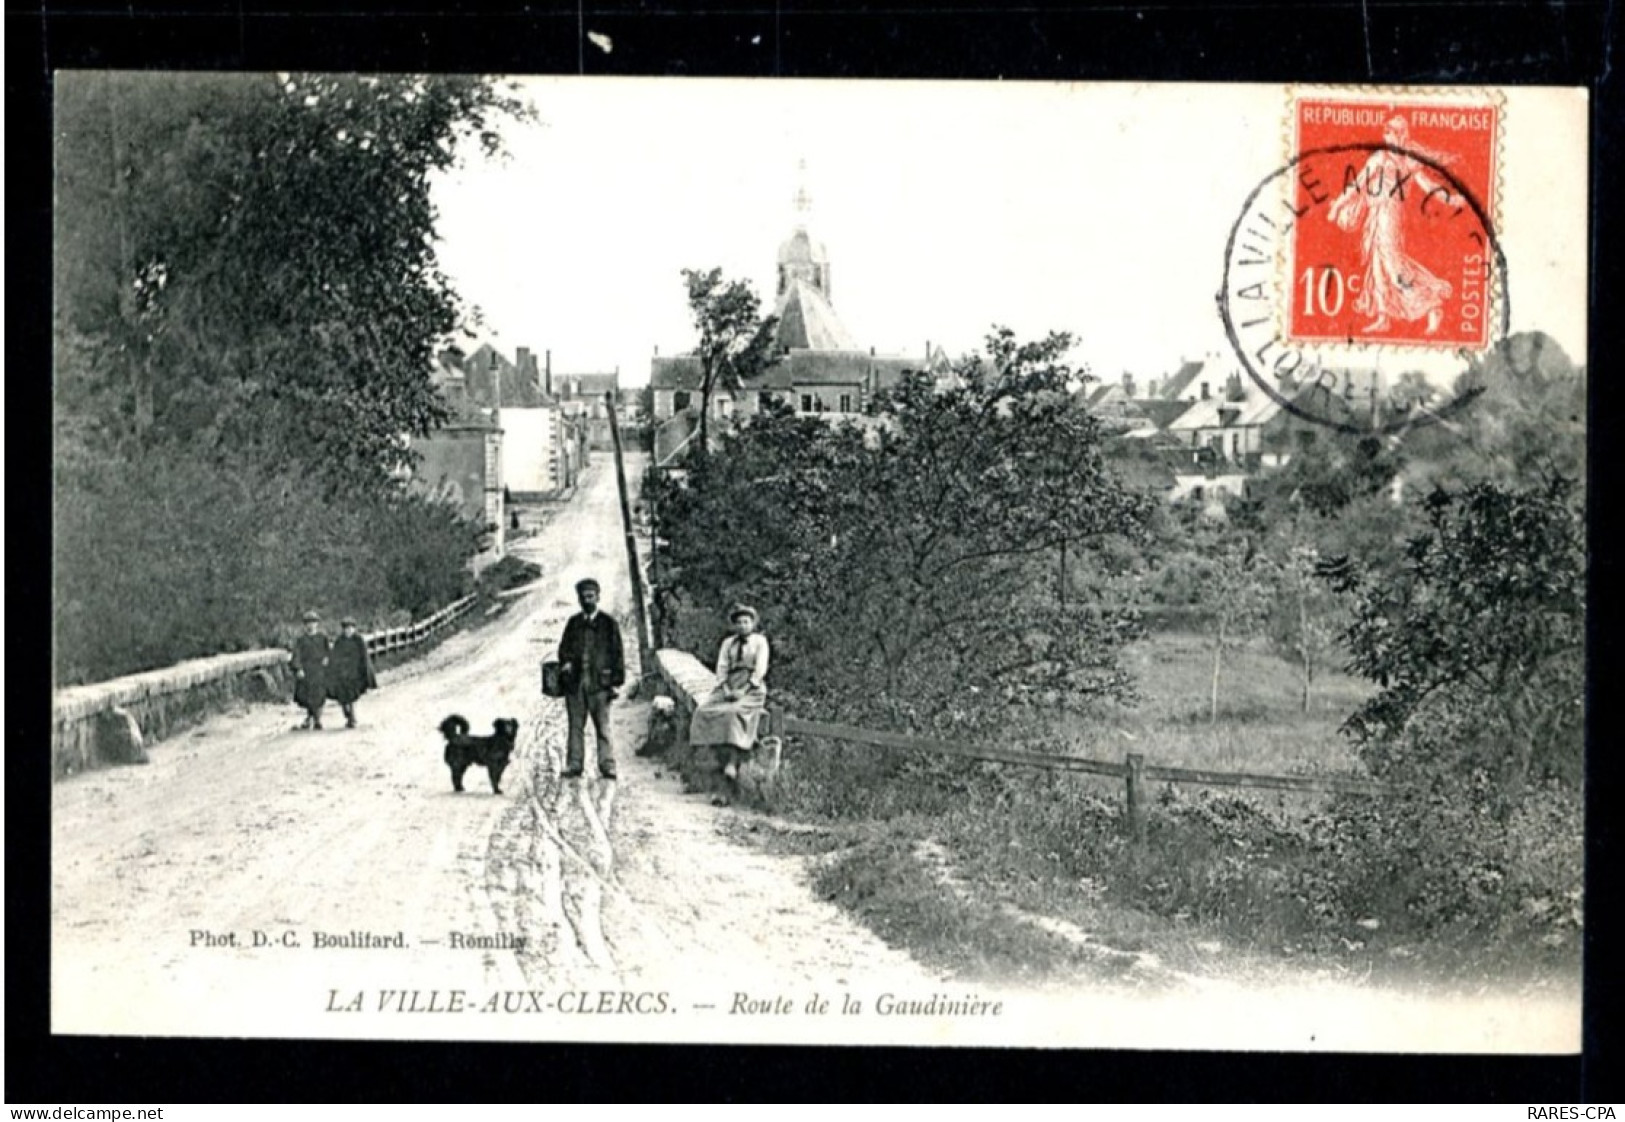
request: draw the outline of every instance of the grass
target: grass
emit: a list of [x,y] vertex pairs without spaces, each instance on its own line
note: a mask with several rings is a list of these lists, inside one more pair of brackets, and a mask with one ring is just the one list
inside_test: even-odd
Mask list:
[[[1518,951],[1406,927],[1405,916],[1391,913],[1372,929],[1365,906],[1337,896],[1344,866],[1305,832],[1331,801],[1317,794],[1160,784],[1153,790],[1147,845],[1136,849],[1124,836],[1122,783],[1112,779],[809,741],[793,744],[777,796],[782,813],[846,836],[847,844],[821,859],[818,888],[888,940],[964,977],[1122,976],[1124,956],[1147,950],[1171,967],[1202,973],[1222,945],[1227,967],[1263,981],[1289,970],[1373,971],[1392,977],[1511,979],[1517,965],[1537,965]],[[1116,759],[1133,750],[1153,764],[1281,774],[1360,773],[1359,761],[1338,726],[1371,691],[1366,683],[1336,672],[1323,674],[1305,713],[1296,668],[1261,647],[1243,647],[1225,654],[1218,721],[1210,721],[1211,649],[1200,635],[1154,634],[1129,649],[1125,661],[1136,673],[1142,700],[1088,717],[1054,717],[1035,739],[1097,758]],[[1034,915],[1066,921],[1120,954],[1101,957],[1031,922]],[[1547,978],[1574,969],[1576,945],[1543,956]]]
[[1221,670],[1218,721],[1210,722],[1211,646],[1203,636],[1155,633],[1125,651],[1125,662],[1138,681],[1142,700],[1133,707],[1114,705],[1095,718],[1067,717],[1056,722],[1055,733],[1090,753],[1116,757],[1130,751],[1143,753],[1150,764],[1283,774],[1348,773],[1359,767],[1348,741],[1337,732],[1339,724],[1372,692],[1369,684],[1336,671],[1323,674],[1312,691],[1310,711],[1303,711],[1297,670],[1275,655],[1252,645],[1227,651]]

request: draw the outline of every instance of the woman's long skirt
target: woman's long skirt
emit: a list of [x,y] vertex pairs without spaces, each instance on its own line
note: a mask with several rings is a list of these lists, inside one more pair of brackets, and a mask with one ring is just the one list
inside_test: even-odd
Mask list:
[[766,690],[750,690],[731,701],[724,697],[720,687],[699,704],[692,715],[689,733],[690,746],[726,745],[745,750],[753,748],[756,742],[759,723],[765,711]]

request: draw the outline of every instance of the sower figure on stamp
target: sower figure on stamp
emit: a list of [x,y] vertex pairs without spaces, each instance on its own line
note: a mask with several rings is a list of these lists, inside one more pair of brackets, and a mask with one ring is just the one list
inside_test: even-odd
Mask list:
[[355,701],[369,689],[376,688],[377,683],[365,639],[356,631],[356,622],[351,616],[341,619],[341,635],[333,641],[330,658],[328,689],[329,696],[340,704],[346,720],[346,728],[356,728]]
[[303,617],[305,633],[297,638],[293,644],[291,664],[295,675],[294,701],[307,711],[301,729],[321,729],[321,711],[328,696],[328,675],[331,652],[330,640],[322,630],[320,615],[314,611],[307,611]]
[[1388,330],[1394,319],[1410,322],[1426,319],[1425,333],[1435,335],[1442,324],[1445,302],[1452,294],[1452,284],[1435,276],[1408,252],[1404,228],[1404,185],[1408,180],[1415,192],[1451,194],[1411,152],[1445,165],[1453,161],[1453,156],[1418,147],[1409,135],[1409,126],[1403,116],[1395,116],[1384,125],[1384,146],[1371,153],[1358,177],[1350,181],[1328,209],[1327,217],[1346,233],[1361,227],[1362,283],[1354,304],[1357,311],[1374,318],[1361,330],[1372,332]]
[[595,731],[599,774],[606,779],[616,778],[616,767],[610,727],[610,703],[626,679],[621,633],[617,622],[598,607],[600,588],[598,581],[588,578],[577,583],[576,590],[581,610],[567,622],[559,647],[560,679],[566,701],[568,725],[565,769],[561,778],[577,778],[583,774],[585,722],[590,715]]
[[715,749],[730,794],[714,797],[714,805],[726,805],[738,791],[738,771],[756,745],[759,724],[764,713],[767,694],[765,682],[770,656],[768,640],[756,631],[758,613],[746,605],[735,605],[729,615],[734,634],[721,645],[716,666],[718,685],[708,697],[697,706],[690,721],[689,742],[692,747],[711,746]]

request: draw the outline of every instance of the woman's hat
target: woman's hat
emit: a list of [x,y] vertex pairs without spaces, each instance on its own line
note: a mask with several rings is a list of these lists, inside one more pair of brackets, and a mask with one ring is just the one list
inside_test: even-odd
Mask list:
[[749,606],[742,604],[735,604],[730,610],[728,617],[729,621],[732,622],[743,616],[749,617],[753,623],[759,623],[759,616],[756,610]]
[[304,622],[321,622],[321,617],[316,611],[312,610],[304,613],[302,618]]

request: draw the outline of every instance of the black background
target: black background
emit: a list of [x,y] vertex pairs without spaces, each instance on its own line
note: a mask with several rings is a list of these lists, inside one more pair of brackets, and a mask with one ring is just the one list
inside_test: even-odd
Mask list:
[[[1608,903],[1618,896],[1615,718],[1591,705],[1586,999],[1584,1057],[1381,1056],[836,1048],[423,1044],[50,1037],[49,1030],[49,605],[50,448],[49,444],[50,72],[58,68],[414,71],[780,77],[1581,85],[1592,89],[1591,535],[1591,674],[1595,683],[1611,676],[1618,567],[1606,535],[1618,461],[1607,452],[1621,394],[1610,384],[1612,320],[1618,320],[1621,86],[1614,72],[1619,14],[1603,3],[1499,4],[1444,2],[1053,4],[938,3],[927,10],[891,5],[667,3],[485,5],[339,2],[337,13],[259,4],[228,8],[180,0],[160,7],[53,3],[6,13],[7,487],[7,631],[6,1102],[67,1104],[237,1101],[774,1100],[1424,1102],[1568,1103],[1622,1099],[1615,1011],[1624,1005]],[[589,29],[614,39],[610,55],[584,40]],[[1171,174],[1194,174],[1171,154]]]

